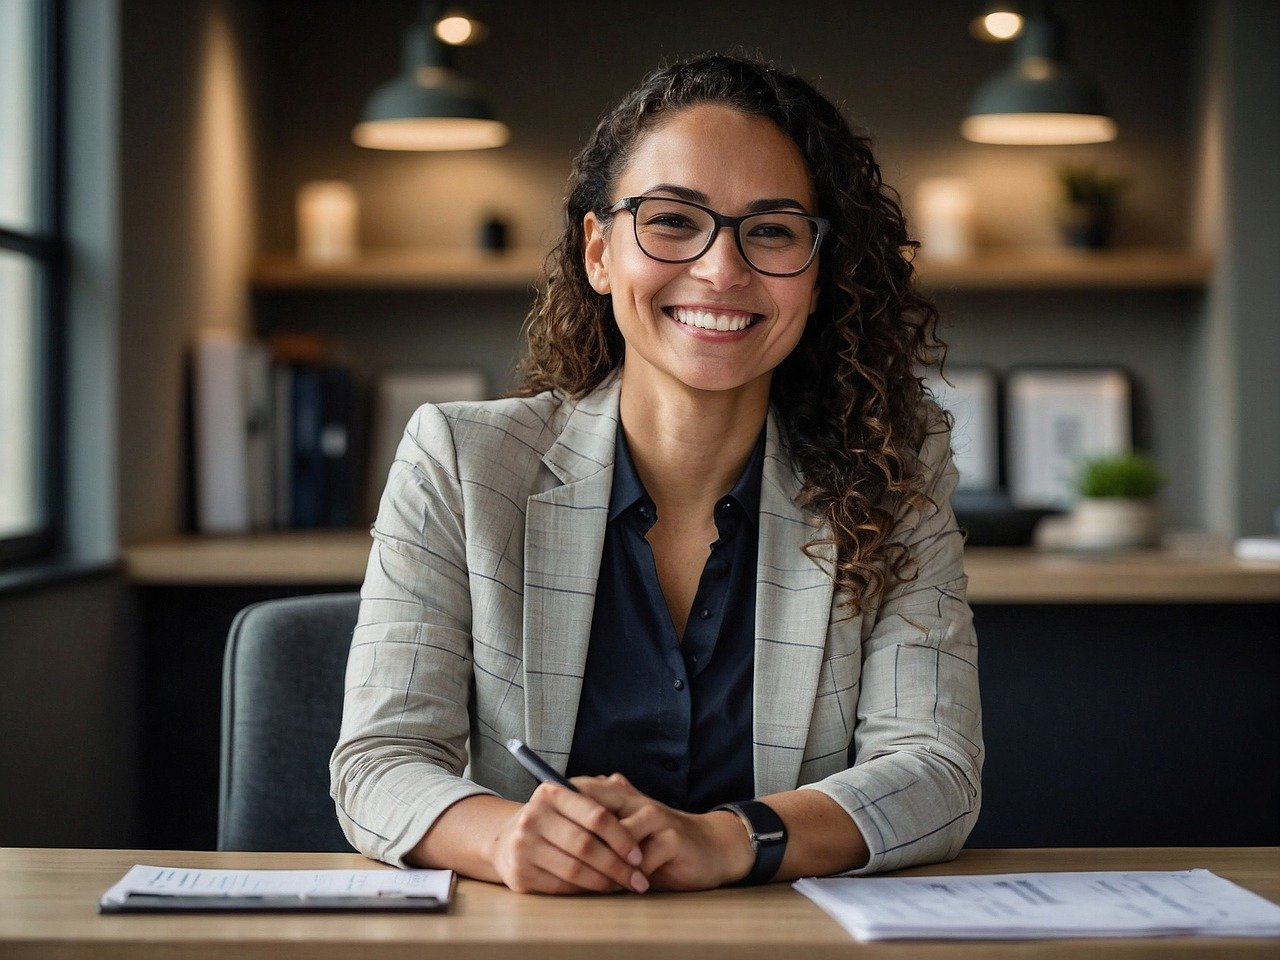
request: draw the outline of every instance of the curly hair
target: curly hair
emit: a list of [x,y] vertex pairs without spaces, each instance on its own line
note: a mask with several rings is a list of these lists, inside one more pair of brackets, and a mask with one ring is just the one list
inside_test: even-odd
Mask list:
[[584,216],[591,210],[598,216],[613,202],[611,191],[642,136],[685,107],[712,102],[773,121],[796,144],[807,165],[821,215],[831,221],[830,235],[819,257],[819,302],[793,352],[772,372],[771,402],[780,415],[785,442],[802,483],[797,505],[825,521],[830,534],[805,544],[806,553],[817,558],[819,548],[834,547],[836,588],[849,615],[856,615],[893,580],[910,580],[907,548],[890,537],[898,509],[930,503],[916,454],[930,428],[920,368],[942,363],[947,349],[937,336],[938,311],[914,286],[912,260],[918,243],[909,238],[897,192],[884,184],[867,137],[853,132],[837,107],[804,80],[758,61],[722,55],[705,55],[658,69],[603,119],[573,164],[562,238],[547,258],[544,281],[523,328],[528,348],[519,366],[522,396],[550,390],[577,397],[593,389],[624,361],[624,341],[612,314],[611,300],[590,287],[584,262]]

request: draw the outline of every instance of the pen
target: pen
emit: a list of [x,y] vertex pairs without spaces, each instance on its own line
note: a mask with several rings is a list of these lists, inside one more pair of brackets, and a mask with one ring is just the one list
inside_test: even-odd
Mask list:
[[580,792],[570,782],[553,768],[540,756],[519,739],[514,738],[507,741],[506,748],[522,766],[541,783],[552,782],[560,785],[574,792]]

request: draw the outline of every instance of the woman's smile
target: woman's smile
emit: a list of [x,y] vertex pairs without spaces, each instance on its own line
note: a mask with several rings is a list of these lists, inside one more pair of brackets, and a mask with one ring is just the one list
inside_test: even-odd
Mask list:
[[763,314],[721,307],[703,306],[681,306],[662,307],[662,312],[684,326],[700,332],[721,332],[740,333],[747,330],[762,318]]

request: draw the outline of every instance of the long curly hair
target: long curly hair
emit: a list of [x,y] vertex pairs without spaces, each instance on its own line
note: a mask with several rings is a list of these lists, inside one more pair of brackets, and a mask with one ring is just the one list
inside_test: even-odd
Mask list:
[[819,214],[832,222],[819,258],[819,303],[794,351],[773,371],[770,400],[780,415],[785,440],[803,486],[796,503],[826,524],[831,535],[810,541],[804,549],[812,557],[834,546],[836,588],[849,615],[856,615],[893,580],[912,580],[905,546],[890,539],[896,513],[906,504],[920,509],[929,502],[916,454],[930,428],[920,369],[943,363],[947,347],[937,338],[937,308],[914,288],[912,260],[918,243],[910,239],[897,193],[884,184],[867,137],[853,132],[837,107],[804,80],[757,60],[709,54],[657,69],[601,121],[572,167],[562,238],[547,258],[544,281],[523,328],[528,347],[519,367],[522,396],[550,390],[577,397],[593,389],[624,361],[624,342],[612,313],[611,299],[590,287],[584,264],[584,215],[593,210],[598,217],[614,200],[611,191],[642,136],[683,108],[711,102],[774,121],[800,149],[813,183]]

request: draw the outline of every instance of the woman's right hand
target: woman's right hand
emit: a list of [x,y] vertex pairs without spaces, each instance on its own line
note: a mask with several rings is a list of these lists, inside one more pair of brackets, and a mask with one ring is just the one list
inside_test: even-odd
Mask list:
[[490,847],[489,860],[503,882],[516,892],[562,893],[613,892],[622,888],[643,894],[649,887],[648,879],[637,868],[643,858],[642,851],[614,814],[592,798],[546,782],[501,827]]

